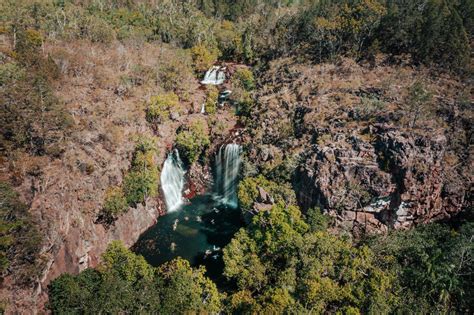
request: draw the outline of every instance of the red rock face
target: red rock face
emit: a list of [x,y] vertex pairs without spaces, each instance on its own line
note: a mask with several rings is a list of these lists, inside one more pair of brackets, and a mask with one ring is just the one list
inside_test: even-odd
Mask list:
[[304,165],[299,171],[302,179],[300,185],[307,188],[296,191],[303,208],[319,206],[338,218],[339,222],[350,222],[355,229],[365,231],[385,231],[389,228],[405,228],[415,224],[428,222],[434,219],[442,219],[459,212],[464,205],[463,196],[467,193],[463,185],[452,187],[448,199],[442,190],[450,183],[454,175],[446,176],[449,171],[442,164],[446,146],[446,137],[442,134],[434,134],[422,136],[404,134],[384,126],[380,126],[375,132],[379,135],[374,143],[368,143],[356,138],[319,148],[310,154]]
[[[255,163],[258,171],[269,173],[289,157],[299,160],[292,181],[302,210],[317,206],[336,218],[336,222],[357,234],[367,232],[380,233],[392,228],[406,228],[418,224],[451,217],[469,206],[469,190],[473,180],[472,163],[469,152],[469,118],[472,111],[462,114],[453,105],[458,94],[466,88],[465,83],[454,77],[432,78],[425,72],[401,66],[395,67],[380,64],[373,67],[365,67],[346,59],[337,64],[301,65],[291,58],[273,61],[260,79],[256,105],[252,113],[251,127],[246,142],[249,160]],[[421,78],[428,89],[437,93],[436,98],[427,106],[431,112],[418,121],[417,126],[409,126],[410,114],[407,110],[407,91],[414,81]]]

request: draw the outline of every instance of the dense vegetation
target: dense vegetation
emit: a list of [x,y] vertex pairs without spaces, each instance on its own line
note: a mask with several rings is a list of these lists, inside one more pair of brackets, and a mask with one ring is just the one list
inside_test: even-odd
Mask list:
[[102,257],[102,264],[96,269],[87,269],[76,276],[65,274],[56,279],[50,286],[50,309],[56,314],[109,313],[148,313],[181,314],[187,312],[202,312],[215,313],[221,308],[220,296],[214,283],[205,277],[203,269],[192,269],[187,261],[178,258],[157,268],[151,267],[143,258],[132,253],[119,242],[112,242]]
[[4,1],[1,8],[5,13],[2,18],[3,31],[14,35],[22,30],[34,29],[50,37],[67,39],[84,38],[96,42],[108,43],[115,39],[141,41],[161,41],[185,48],[191,48],[195,70],[203,71],[219,56],[224,59],[251,62],[297,52],[305,52],[318,61],[343,54],[370,59],[376,51],[381,51],[396,55],[410,54],[415,62],[434,63],[459,68],[467,64],[469,53],[469,39],[472,35],[474,20],[474,5],[468,0],[454,1],[442,0],[416,1],[350,0],[302,1],[273,1],[263,0],[241,1],[170,1],[162,3],[143,1],[125,1],[111,0],[78,2],[66,0],[56,1]]
[[102,259],[103,263],[96,269],[88,269],[75,276],[65,274],[53,281],[50,287],[50,307],[53,313],[113,312],[185,313],[205,310],[211,312],[223,311],[227,313],[305,313],[338,312],[354,314],[365,313],[442,313],[450,311],[469,313],[473,302],[472,290],[474,249],[472,241],[473,223],[467,223],[455,230],[440,224],[432,224],[409,231],[394,232],[386,236],[373,237],[357,244],[347,235],[338,235],[328,230],[329,219],[315,208],[304,217],[296,206],[279,203],[267,211],[263,211],[254,216],[251,223],[236,234],[230,244],[224,249],[225,275],[230,281],[225,295],[219,294],[215,285],[204,276],[204,270],[191,268],[188,262],[178,258],[155,269],[146,263],[143,258],[132,253],[119,243],[112,243]]

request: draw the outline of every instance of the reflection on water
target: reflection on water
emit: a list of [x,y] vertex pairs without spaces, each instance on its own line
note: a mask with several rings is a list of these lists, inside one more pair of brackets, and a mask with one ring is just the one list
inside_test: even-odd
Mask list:
[[220,282],[223,267],[222,254],[222,248],[229,243],[233,236],[243,224],[241,220],[239,209],[229,208],[215,200],[209,195],[193,197],[190,204],[185,205],[173,212],[159,218],[157,223],[141,236],[133,248],[135,253],[143,255],[150,264],[157,266],[179,256],[188,260],[194,266],[202,265],[206,266],[208,276],[216,282]]

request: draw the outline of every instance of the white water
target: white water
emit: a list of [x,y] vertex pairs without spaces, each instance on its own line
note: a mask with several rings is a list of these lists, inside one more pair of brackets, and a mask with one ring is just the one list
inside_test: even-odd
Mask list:
[[229,144],[221,147],[216,157],[216,171],[215,188],[218,198],[225,204],[232,207],[237,207],[238,203],[237,192],[237,188],[238,178],[241,161],[240,152],[241,154],[241,147],[237,144]]
[[200,82],[203,84],[219,85],[223,83],[224,83],[225,79],[226,79],[225,74],[222,67],[217,66],[212,66],[206,73],[204,79]]
[[206,113],[205,108],[205,104],[203,103],[201,107],[201,114],[205,114]]
[[177,149],[173,152],[169,153],[167,158],[164,163],[160,178],[166,204],[167,210],[169,212],[175,211],[177,209],[182,205],[183,201],[182,194],[182,190],[184,186],[184,175],[185,173],[182,162],[180,158]]

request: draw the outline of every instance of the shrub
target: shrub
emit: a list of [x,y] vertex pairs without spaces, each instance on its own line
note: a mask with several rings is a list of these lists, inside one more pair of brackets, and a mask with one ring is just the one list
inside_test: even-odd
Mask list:
[[167,59],[156,69],[157,73],[157,83],[161,85],[166,91],[173,91],[180,95],[180,92],[186,91],[189,86],[189,81],[190,83],[194,79],[194,75],[191,67],[191,63],[190,57],[187,51],[181,50],[173,51],[173,54],[165,55]]
[[206,127],[203,122],[199,121],[195,121],[186,128],[181,130],[178,134],[176,139],[176,143],[177,147],[181,154],[187,161],[190,164],[194,163],[198,158],[202,152],[210,143],[208,132]]
[[158,189],[158,180],[159,176],[158,171],[155,166],[154,168],[147,169],[142,171],[132,171],[127,174],[124,180],[124,191],[128,204],[134,206],[145,201],[146,196],[156,196]]
[[234,74],[234,80],[236,80],[238,85],[242,86],[246,91],[250,91],[254,89],[255,89],[255,80],[253,74],[249,69],[245,68],[239,68]]
[[205,71],[211,67],[218,58],[220,53],[217,49],[207,49],[203,44],[199,44],[191,48],[191,52],[193,63],[193,67],[196,72],[200,72]]
[[258,187],[262,188],[273,198],[275,202],[283,202],[290,205],[296,203],[296,198],[295,193],[292,189],[290,185],[286,183],[280,184],[274,182],[267,179],[264,176],[260,175],[257,177],[249,177],[244,179],[239,183],[238,190],[239,203],[242,210],[247,211],[251,211],[253,204],[259,199],[259,194]]
[[144,202],[147,196],[155,197],[158,192],[158,182],[159,174],[158,167],[155,160],[156,148],[156,142],[154,138],[146,137],[141,136],[137,140],[130,170],[124,177],[123,187],[113,187],[108,190],[102,211],[106,220],[114,220],[119,215],[127,211],[129,206],[135,206],[140,203]]
[[122,188],[117,186],[113,186],[115,187],[111,187],[107,190],[104,204],[103,209],[104,214],[109,217],[114,218],[127,211],[128,208],[127,199],[126,199]]
[[151,97],[150,101],[147,107],[147,111],[146,116],[148,122],[153,123],[161,123],[169,119],[170,113],[172,110],[176,110],[179,104],[179,99],[177,95],[173,92],[169,92]]
[[128,204],[134,206],[145,201],[146,196],[154,197],[158,192],[158,182],[159,174],[157,165],[155,160],[156,146],[154,138],[142,137],[137,140],[137,142],[130,172],[125,177],[123,190]]
[[206,92],[207,96],[205,104],[205,109],[206,113],[211,114],[211,115],[217,112],[217,105],[218,101],[219,93],[216,87],[214,86],[208,86]]
[[215,34],[219,49],[222,53],[223,58],[230,60],[238,60],[242,58],[243,50],[241,35],[236,29],[234,25],[231,21],[223,20],[220,24],[218,28],[216,29]]
[[115,39],[115,33],[111,26],[104,20],[94,16],[85,16],[81,21],[81,30],[82,28],[81,36],[86,38],[93,42],[110,43]]

